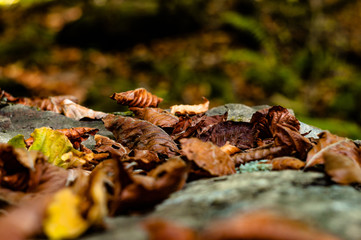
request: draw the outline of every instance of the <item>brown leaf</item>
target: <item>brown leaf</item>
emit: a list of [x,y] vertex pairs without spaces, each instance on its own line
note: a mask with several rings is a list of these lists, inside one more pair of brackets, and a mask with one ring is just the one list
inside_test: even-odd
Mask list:
[[198,239],[198,235],[196,231],[192,230],[191,228],[185,227],[176,223],[169,221],[161,219],[151,218],[153,219],[146,219],[146,220],[142,222],[142,225],[146,230],[148,234],[148,239],[151,240],[167,239],[168,240],[196,240]]
[[287,170],[285,169],[299,170],[305,166],[305,162],[304,162],[299,159],[293,157],[289,157],[287,156],[285,157],[280,157],[272,159],[271,163],[272,165],[272,170]]
[[[244,152],[238,153],[234,155],[231,157],[235,164],[237,165],[252,161],[264,159],[270,159],[284,155],[285,155],[285,150],[284,147],[280,147],[280,146],[276,147],[273,145],[267,145],[262,147],[254,148],[250,149]],[[286,150],[287,153],[289,151],[287,150]]]
[[157,107],[159,103],[163,101],[163,99],[156,96],[147,91],[147,90],[143,88],[139,88],[137,89],[119,93],[115,93],[109,98],[116,100],[118,104],[119,104],[131,107],[139,107],[143,108],[148,107]]
[[193,161],[197,166],[206,171],[212,176],[220,176],[232,174],[236,173],[235,167],[233,162],[228,154],[224,152],[217,146],[210,142],[204,142],[196,138],[192,138],[188,139],[182,139],[180,140],[182,151],[185,157],[186,156],[188,160]]
[[165,110],[158,108],[148,108],[150,107],[145,108],[131,107],[130,109],[135,115],[135,117],[140,119],[145,120],[153,124],[164,128],[165,127],[172,127],[178,123],[179,119],[174,115]]
[[79,149],[82,141],[86,141],[84,140],[88,139],[89,135],[93,135],[94,136],[99,130],[100,129],[85,127],[74,127],[76,128],[60,129],[56,129],[56,131],[61,132],[70,140],[74,147],[74,148]]
[[231,144],[227,141],[225,145],[221,146],[220,149],[224,152],[230,155],[232,155],[241,151],[239,148]]
[[197,136],[199,138],[204,141],[210,141],[218,146],[222,146],[228,142],[233,145],[241,149],[247,149],[255,147],[254,140],[254,132],[252,124],[243,122],[224,121],[226,122],[221,122],[215,125],[206,132],[202,134]]
[[330,176],[333,181],[337,183],[342,184],[361,183],[361,168],[358,162],[351,158],[342,154],[331,151],[325,151],[323,154],[325,169],[326,174]]
[[358,159],[359,151],[355,144],[354,144],[352,140],[334,135],[327,131],[319,133],[319,138],[317,143],[309,152],[307,156],[305,169],[311,167],[317,164],[323,164],[324,162],[323,153],[327,151],[335,151],[347,156],[356,160]]
[[78,120],[85,118],[96,119],[101,119],[107,116],[107,114],[103,112],[93,110],[80,105],[75,103],[69,99],[65,99],[61,104],[62,104],[63,110],[62,112],[65,116]]
[[158,127],[146,121],[132,118],[112,115],[108,115],[103,121],[106,128],[113,133],[117,141],[123,145],[131,149],[138,149],[142,150],[146,149],[152,151],[168,156],[173,156],[177,154],[179,150],[175,143],[168,134]]
[[194,105],[174,105],[170,107],[172,115],[173,114],[184,115],[189,114],[187,115],[192,115],[206,112],[207,111],[208,111],[209,106],[209,102],[204,96],[203,98],[204,102],[202,104]]
[[43,196],[43,197],[24,202],[16,208],[11,208],[5,216],[0,217],[0,239],[18,240],[29,239],[42,232],[42,222],[45,216],[45,211],[50,199],[50,196]]
[[195,134],[200,135],[206,132],[215,125],[226,120],[227,116],[227,114],[222,115],[208,116],[203,113],[199,114],[198,114],[191,117],[187,116],[181,116],[179,117],[179,121],[174,127],[174,129],[171,135],[174,140],[177,140],[181,138],[190,137],[194,135]]
[[269,210],[258,210],[253,212],[238,214],[230,218],[216,221],[208,225],[201,236],[201,239],[214,240],[237,239],[256,239],[279,240],[340,240],[339,238],[328,233],[326,233],[311,227],[302,222],[285,217]]
[[94,137],[95,143],[96,141],[95,150],[96,152],[101,153],[107,152],[111,154],[114,152],[116,152],[119,156],[123,156],[129,154],[130,150],[126,147],[125,147],[121,144],[107,137],[100,135],[96,134]]
[[178,157],[170,158],[170,159],[150,172],[148,176],[137,175],[131,176],[124,169],[120,161],[116,161],[117,167],[111,171],[115,171],[114,190],[114,194],[110,204],[110,209],[111,215],[132,209],[141,209],[153,206],[168,197],[172,193],[182,188],[185,183],[187,177],[188,169],[184,161],[183,161]]

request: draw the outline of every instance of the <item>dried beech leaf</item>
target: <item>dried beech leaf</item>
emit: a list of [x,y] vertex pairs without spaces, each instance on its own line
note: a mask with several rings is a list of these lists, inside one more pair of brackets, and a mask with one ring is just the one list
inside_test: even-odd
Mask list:
[[42,223],[45,216],[45,211],[50,199],[50,196],[43,196],[43,197],[31,200],[23,203],[15,208],[9,209],[7,214],[0,217],[0,239],[14,240],[33,239],[38,234],[42,233]]
[[71,118],[78,120],[85,118],[96,119],[101,119],[107,116],[107,114],[103,112],[93,110],[80,105],[75,103],[69,99],[65,99],[61,104],[62,104],[63,110],[63,114],[68,117]]
[[119,104],[131,107],[139,107],[143,108],[148,107],[158,107],[158,104],[163,101],[163,99],[156,96],[147,91],[147,90],[143,88],[139,88],[137,89],[119,93],[115,93],[109,98],[116,100],[118,104]]
[[352,159],[347,156],[331,151],[327,151],[323,153],[323,157],[325,162],[325,170],[326,174],[330,176],[333,181],[337,183],[342,184],[361,183],[361,168],[358,162]]
[[95,151],[99,153],[102,153],[107,152],[111,154],[111,153],[116,152],[119,156],[123,156],[129,154],[130,150],[126,147],[125,147],[121,144],[107,137],[100,135],[96,134],[94,137],[96,143],[95,147]]
[[146,149],[152,151],[168,156],[174,156],[179,150],[175,143],[168,134],[158,127],[146,121],[132,118],[112,115],[108,115],[103,121],[106,128],[113,133],[117,141],[123,145],[131,149],[138,149],[142,150]]
[[257,239],[280,240],[288,240],[292,239],[303,240],[341,240],[337,237],[313,228],[305,224],[305,223],[282,216],[269,210],[258,210],[248,213],[238,214],[230,218],[217,221],[210,224],[203,232],[201,239],[213,240],[236,239]]
[[225,121],[215,125],[206,132],[198,136],[197,137],[204,141],[210,141],[218,146],[222,146],[228,142],[233,145],[241,149],[247,149],[255,147],[254,140],[254,132],[252,124],[244,122]]
[[208,111],[209,106],[209,102],[204,96],[203,98],[204,102],[202,104],[194,105],[174,105],[170,107],[172,115],[173,114],[184,115],[189,114],[187,115],[192,115],[206,112],[207,111]]
[[341,153],[354,159],[358,159],[359,150],[353,142],[352,140],[332,134],[328,131],[324,131],[319,134],[319,138],[317,143],[309,152],[307,156],[305,168],[311,167],[317,164],[324,164],[323,153],[327,151],[336,151]]
[[241,151],[239,148],[231,144],[227,141],[225,145],[221,146],[220,149],[224,152],[230,155],[232,155]]
[[289,157],[285,156],[287,157],[280,157],[272,159],[271,163],[272,165],[272,170],[287,170],[285,169],[299,170],[305,166],[305,162],[304,162],[299,159],[293,157]]
[[164,128],[167,127],[172,127],[179,122],[179,118],[165,110],[158,108],[148,108],[150,107],[144,108],[133,107],[129,109],[134,112],[135,116],[135,117],[140,119],[145,120],[153,124]]
[[[248,150],[244,152],[238,153],[234,155],[231,157],[235,164],[237,165],[252,161],[264,159],[270,159],[284,155],[285,151],[285,150],[284,147],[276,147],[272,145],[270,146],[265,146],[257,148],[253,148]],[[287,153],[289,151],[287,150],[286,150]]]
[[168,240],[197,240],[198,236],[197,232],[191,229],[175,223],[161,219],[151,218],[153,219],[146,219],[146,220],[142,222],[142,226],[145,228],[148,233],[148,239],[151,240],[167,239]]
[[70,140],[73,145],[74,148],[79,149],[82,141],[86,141],[84,140],[88,139],[89,135],[93,135],[94,136],[99,130],[100,129],[85,127],[74,127],[76,128],[60,129],[56,129],[56,131],[61,132]]
[[66,136],[62,133],[52,129],[45,127],[35,129],[31,136],[35,140],[29,149],[30,150],[37,150],[43,153],[48,157],[48,162],[61,167],[66,168],[75,167],[80,166],[85,164],[92,159],[93,155],[92,153],[85,154],[73,148],[72,144]]
[[114,181],[114,195],[111,200],[110,209],[111,215],[121,212],[127,211],[131,209],[141,209],[153,206],[168,197],[172,193],[182,188],[185,183],[187,177],[188,169],[184,161],[183,161],[178,157],[170,158],[170,159],[150,172],[149,176],[137,175],[132,176],[124,170],[121,162],[117,161],[117,168],[115,175],[116,177]]
[[196,134],[201,135],[206,132],[215,125],[226,120],[227,118],[227,114],[222,115],[208,116],[203,113],[199,114],[198,114],[191,117],[187,116],[181,116],[179,117],[179,121],[174,127],[174,129],[171,135],[174,140],[179,140],[177,139],[183,138],[190,137]]
[[187,157],[187,159],[194,162],[197,166],[206,171],[212,176],[219,176],[228,175],[236,173],[234,162],[233,162],[228,154],[222,151],[219,147],[215,145],[210,142],[204,142],[196,138],[192,138],[188,139],[181,139],[180,141],[183,155]]
[[34,98],[18,97],[14,97],[10,94],[3,91],[1,95],[2,95],[1,99],[6,98],[7,102],[25,105],[27,106],[36,107],[42,110],[47,111],[52,111],[57,113],[61,113],[63,112],[63,108],[62,104],[63,100],[68,99],[74,102],[78,102],[78,100],[76,97],[67,95],[65,96],[57,96],[45,98]]

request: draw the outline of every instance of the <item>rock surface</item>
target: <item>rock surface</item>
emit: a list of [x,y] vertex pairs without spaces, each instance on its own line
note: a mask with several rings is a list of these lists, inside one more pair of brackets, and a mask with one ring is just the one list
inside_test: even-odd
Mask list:
[[[360,239],[361,233],[361,194],[355,187],[332,184],[322,173],[295,171],[281,171],[279,172],[258,172],[237,174],[229,176],[196,181],[187,184],[184,189],[175,193],[149,213],[137,216],[121,216],[107,219],[108,227],[107,231],[87,234],[81,239],[129,239],[140,240],[147,239],[147,234],[141,229],[140,222],[144,219],[150,217],[159,217],[172,220],[197,229],[204,227],[208,223],[216,219],[227,217],[239,212],[245,212],[260,209],[272,209],[291,218],[300,220],[316,228],[333,234],[347,240]],[[19,105],[1,107],[0,112],[0,142],[6,142],[12,137],[20,133],[28,137],[35,128],[46,126],[54,128],[63,128],[83,126],[100,128],[100,134],[108,136],[112,135],[103,126],[102,121],[76,121],[56,113],[39,111],[35,109]],[[208,115],[221,114],[228,110],[228,117],[240,119],[246,122],[257,108],[252,108],[239,104],[228,104],[208,111]],[[302,123],[302,132],[311,131],[308,136],[316,136],[321,131]]]

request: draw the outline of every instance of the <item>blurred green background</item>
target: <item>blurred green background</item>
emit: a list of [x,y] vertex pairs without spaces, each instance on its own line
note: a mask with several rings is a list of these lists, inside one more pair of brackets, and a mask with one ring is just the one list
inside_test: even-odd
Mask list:
[[107,112],[120,111],[120,107],[108,97],[113,93],[143,87],[166,100],[160,106],[165,108],[175,104],[189,104],[200,103],[202,95],[210,99],[212,107],[227,103],[232,103],[281,105],[293,109],[300,120],[344,136],[361,139],[361,106],[359,99],[361,95],[361,27],[361,1],[349,0],[158,0],[0,0],[0,87],[16,96],[43,96],[69,94],[77,96],[83,104],[93,109]]

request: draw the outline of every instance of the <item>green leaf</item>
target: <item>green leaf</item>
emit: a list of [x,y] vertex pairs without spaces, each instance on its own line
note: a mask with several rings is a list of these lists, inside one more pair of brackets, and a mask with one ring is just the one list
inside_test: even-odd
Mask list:
[[8,141],[8,145],[9,144],[16,148],[25,148],[26,150],[26,146],[24,136],[21,134],[19,134],[15,136]]
[[34,141],[29,150],[37,150],[41,152],[48,157],[48,162],[60,167],[67,168],[71,166],[75,162],[71,162],[68,158],[62,158],[63,155],[70,152],[75,156],[80,157],[84,155],[83,153],[73,148],[73,146],[69,139],[62,133],[51,129],[47,127],[43,127],[41,128],[35,129],[31,136],[33,137]]

